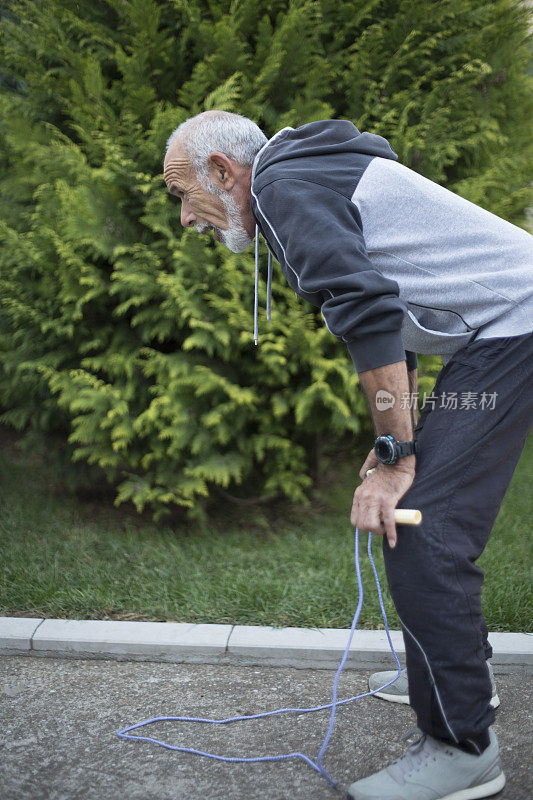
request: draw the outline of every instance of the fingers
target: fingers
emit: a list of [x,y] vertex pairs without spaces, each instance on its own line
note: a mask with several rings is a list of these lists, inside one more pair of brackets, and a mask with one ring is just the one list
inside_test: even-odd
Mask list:
[[379,535],[383,535],[384,529],[380,523],[379,512],[379,507],[374,504],[369,504],[366,499],[361,497],[357,492],[354,495],[350,519],[352,525],[362,530],[375,532]]
[[396,548],[398,537],[395,516],[395,511],[398,501],[402,498],[414,479],[414,476],[401,471],[389,472],[373,470],[356,489],[354,493],[350,518],[351,524],[361,530],[369,531],[377,535],[386,536],[390,548]]
[[[350,518],[351,524],[361,530],[369,531],[380,536],[387,534],[389,542],[394,540],[393,548],[395,546],[396,536],[396,531],[394,519],[394,506],[387,507],[385,515],[383,512],[384,505],[359,494],[357,489],[353,500]],[[392,520],[392,530],[387,530],[386,519]]]
[[394,508],[388,505],[381,511],[381,517],[382,527],[387,538],[389,546],[394,549],[396,547],[397,539],[397,533],[394,515]]
[[354,495],[350,517],[350,521],[353,527],[358,527],[359,511],[359,505],[357,495],[355,492]]

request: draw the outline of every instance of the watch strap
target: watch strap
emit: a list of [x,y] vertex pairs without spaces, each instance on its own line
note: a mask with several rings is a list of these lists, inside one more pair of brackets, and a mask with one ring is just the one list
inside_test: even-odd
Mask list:
[[400,458],[418,453],[418,444],[417,440],[413,440],[408,442],[400,442],[396,441],[395,446],[397,458]]

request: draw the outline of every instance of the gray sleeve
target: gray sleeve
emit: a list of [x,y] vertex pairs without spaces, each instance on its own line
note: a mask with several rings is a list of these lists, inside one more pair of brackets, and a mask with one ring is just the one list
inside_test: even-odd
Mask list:
[[275,252],[281,255],[288,282],[301,297],[320,308],[327,328],[339,340],[346,344],[357,372],[361,372],[407,359],[400,332],[406,308],[399,296],[398,284],[374,268],[367,254],[358,209],[347,197],[332,189],[310,181],[298,179],[278,179],[266,185],[254,199],[253,209],[267,238]]

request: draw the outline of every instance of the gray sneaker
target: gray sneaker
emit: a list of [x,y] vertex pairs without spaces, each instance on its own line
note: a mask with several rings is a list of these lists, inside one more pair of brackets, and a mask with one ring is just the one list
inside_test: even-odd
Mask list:
[[[376,696],[392,702],[409,704],[409,700],[407,670],[402,670],[399,678],[392,684],[381,691],[376,692]],[[394,679],[397,674],[397,670],[390,671],[378,672],[371,675],[368,682],[369,690],[375,690]],[[488,661],[487,664],[491,681],[492,693],[490,704],[493,708],[497,708],[500,704],[500,700],[497,693],[492,666]]]
[[425,734],[408,748],[405,754],[386,768],[351,785],[348,791],[348,800],[475,800],[494,795],[505,786],[505,777],[500,762],[498,740],[493,730],[489,727],[490,745],[479,755],[471,754]]

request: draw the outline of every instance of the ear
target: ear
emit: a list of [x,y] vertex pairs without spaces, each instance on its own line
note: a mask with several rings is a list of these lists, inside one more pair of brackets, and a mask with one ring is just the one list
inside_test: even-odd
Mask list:
[[218,151],[213,151],[208,158],[212,178],[219,187],[229,191],[233,188],[237,180],[237,175],[233,161],[224,154]]

